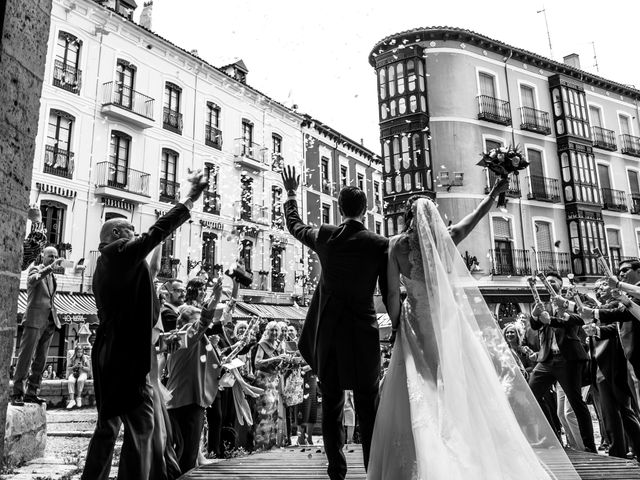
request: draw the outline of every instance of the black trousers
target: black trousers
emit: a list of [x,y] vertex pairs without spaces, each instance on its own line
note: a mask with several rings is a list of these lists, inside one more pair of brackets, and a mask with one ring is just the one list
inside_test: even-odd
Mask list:
[[601,396],[603,419],[610,443],[609,448],[609,455],[617,457],[625,458],[627,453],[625,437],[625,432],[629,439],[636,455],[640,455],[640,422],[637,415],[632,406],[632,402],[631,395],[627,388],[617,386],[602,378],[598,380],[598,388]]
[[[592,422],[590,413],[581,393],[583,362],[573,361],[566,361],[560,354],[551,356],[546,362],[537,364],[530,377],[529,385],[538,403],[542,405],[544,395],[557,380],[564,391],[568,401],[575,412],[584,446],[587,451],[596,452]],[[552,420],[548,419],[552,425]]]
[[[214,453],[217,458],[223,458],[226,451],[225,441],[235,443],[235,439],[232,433],[235,425],[235,410],[233,400],[233,392],[231,388],[227,388],[219,390],[212,405],[206,409],[206,415],[208,428],[207,437],[207,449],[208,453]],[[229,448],[234,448],[236,444],[229,444]],[[228,434],[222,435],[225,428]]]
[[204,424],[204,413],[205,409],[195,404],[185,406],[168,410],[171,421],[175,445],[175,449],[181,471],[185,473],[195,467],[197,461],[201,436]]
[[111,467],[114,448],[121,425],[124,424],[124,438],[121,452],[117,480],[148,480],[150,474],[152,454],[152,436],[154,427],[153,397],[150,384],[145,389],[143,403],[131,411],[118,417],[102,418],[99,412],[96,428],[89,444],[85,466],[82,475],[81,480],[108,480]]
[[25,395],[25,379],[27,384],[26,394],[37,395],[40,388],[43,373],[45,369],[48,352],[56,327],[50,314],[48,324],[42,328],[24,327],[21,339],[17,362],[14,377],[13,396]]
[[[325,368],[324,378],[319,379],[319,387],[322,397],[322,428],[324,447],[328,460],[328,475],[331,480],[344,480],[347,470],[347,464],[343,449],[345,442],[345,430],[343,424],[343,413],[345,397],[344,389],[339,386],[338,371],[338,366],[333,356]],[[379,384],[377,383],[366,388],[353,388],[355,411],[359,422],[365,469],[367,469],[378,402]]]

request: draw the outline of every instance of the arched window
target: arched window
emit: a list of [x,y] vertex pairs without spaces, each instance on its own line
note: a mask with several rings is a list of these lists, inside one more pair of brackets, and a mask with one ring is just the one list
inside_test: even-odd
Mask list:
[[54,72],[53,85],[73,93],[79,94],[81,83],[81,71],[79,67],[80,54],[82,43],[77,37],[67,32],[60,31],[58,37],[56,48],[56,57],[54,63]]
[[57,245],[64,242],[64,224],[66,209],[66,205],[55,201],[45,200],[41,202],[40,207],[42,215],[42,221],[46,230],[47,242],[53,245]]

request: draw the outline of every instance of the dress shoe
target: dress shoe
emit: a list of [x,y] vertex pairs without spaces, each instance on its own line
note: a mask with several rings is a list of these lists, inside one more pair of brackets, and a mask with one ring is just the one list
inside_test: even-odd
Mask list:
[[14,406],[24,406],[24,399],[23,395],[16,395],[11,398],[11,404]]
[[46,403],[46,399],[36,396],[38,395],[32,394],[26,394],[24,397],[24,402],[27,403],[43,404]]

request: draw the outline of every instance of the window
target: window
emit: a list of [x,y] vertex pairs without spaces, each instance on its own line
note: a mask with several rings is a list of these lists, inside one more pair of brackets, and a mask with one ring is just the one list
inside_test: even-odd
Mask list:
[[123,132],[116,131],[112,131],[111,138],[111,147],[110,162],[108,176],[108,185],[116,187],[126,187],[128,183],[128,166],[131,141],[131,137]]
[[71,178],[74,170],[74,154],[70,150],[72,136],[73,126],[75,119],[73,116],[63,111],[52,109],[50,112],[47,137],[47,143],[45,147],[45,157],[44,172],[47,173],[64,177]]
[[173,233],[165,239],[163,244],[162,244],[161,261],[160,271],[158,273],[158,277],[163,278],[173,278],[177,277],[177,267],[174,263],[174,247],[175,233]]
[[42,217],[42,221],[46,230],[47,243],[54,245],[60,244],[64,242],[64,224],[66,207],[58,202],[46,200],[42,201],[40,206]]
[[381,222],[377,221],[375,223],[375,233],[380,235],[381,233]]
[[244,119],[242,121],[242,155],[251,157],[252,158],[254,157],[253,146],[253,123],[248,120]]
[[176,175],[178,159],[178,153],[169,149],[163,149],[162,154],[160,176],[160,201],[168,201],[173,203],[177,202],[179,193],[179,184],[176,180]]
[[538,252],[553,253],[553,243],[551,235],[551,225],[549,222],[541,221],[536,221],[534,225],[535,227],[535,234],[537,250]]
[[272,186],[272,228],[283,229],[284,227],[284,218],[282,210],[282,188],[278,186]]
[[252,273],[252,257],[253,241],[244,239],[242,242],[242,246],[240,256],[241,260],[243,261],[245,270]]
[[382,213],[381,206],[381,199],[380,182],[378,181],[374,181],[373,183],[374,195],[374,200],[375,204],[379,207],[378,212],[378,213]]
[[526,108],[536,109],[535,96],[535,92],[533,87],[526,85],[520,85],[520,90],[522,106]]
[[180,106],[182,89],[178,86],[170,82],[166,82],[165,87],[163,118],[163,127],[175,133],[181,134],[183,127],[182,113],[180,113]]
[[330,205],[322,203],[322,223],[326,224],[331,223],[330,212]]
[[222,133],[220,129],[220,107],[212,102],[207,102],[205,133],[205,144],[214,148],[221,149],[222,145]]
[[492,75],[484,72],[480,72],[479,77],[480,95],[486,96],[492,98],[496,99],[495,77]]
[[277,172],[281,171],[283,166],[282,145],[282,137],[279,135],[274,133],[272,136],[272,170]]
[[204,173],[206,178],[208,178],[208,187],[203,193],[203,205],[204,203],[203,212],[219,215],[221,206],[220,203],[220,197],[217,193],[218,185],[218,174],[219,170],[218,166],[207,162],[205,164]]
[[247,175],[241,175],[241,208],[240,215],[242,220],[252,221],[253,188],[252,187],[253,179]]
[[631,135],[632,131],[631,130],[630,120],[628,116],[626,115],[620,114],[618,115],[619,121],[621,134],[626,135]]
[[213,273],[213,267],[216,263],[216,244],[218,237],[216,233],[210,232],[202,232],[202,268],[209,273]]
[[129,20],[133,20],[133,14],[137,6],[134,0],[116,0],[116,10],[119,14],[123,16]]
[[636,241],[639,257],[640,255],[640,230],[636,230]]
[[116,87],[114,91],[114,100],[116,104],[128,109],[132,109],[133,104],[134,83],[136,68],[127,61],[118,59],[117,63],[116,72]]
[[271,249],[271,260],[272,292],[284,292],[285,288],[285,276],[282,272],[282,266],[283,262],[284,250],[281,246],[274,245]]
[[615,271],[620,263],[621,257],[621,252],[620,231],[613,229],[607,229],[606,231],[608,244],[609,248],[609,259],[612,267]]
[[512,240],[512,232],[510,220],[502,217],[493,217],[492,221],[493,225],[494,242],[493,263],[493,273],[499,275],[512,275],[516,273],[516,268]]
[[321,191],[327,194],[331,194],[331,190],[329,168],[329,159],[326,157],[321,157]]
[[364,176],[362,173],[357,173],[357,185],[360,190],[365,191],[365,187]]
[[589,108],[589,113],[591,125],[597,127],[602,127],[602,124],[601,109],[597,107],[590,105]]
[[345,165],[341,165],[340,168],[340,180],[341,184],[343,187],[348,185],[348,167]]
[[73,35],[69,33],[61,31],[58,36],[56,47],[56,56],[54,62],[54,72],[53,85],[73,93],[79,94],[81,83],[81,71],[79,68],[79,63],[82,41]]
[[555,114],[559,118],[564,112],[565,119],[559,119],[556,123],[557,134],[560,135],[568,134],[590,139],[590,132],[588,128],[588,121],[586,96],[583,90],[577,88],[573,88],[563,84],[561,87],[557,87],[552,90],[552,96]]

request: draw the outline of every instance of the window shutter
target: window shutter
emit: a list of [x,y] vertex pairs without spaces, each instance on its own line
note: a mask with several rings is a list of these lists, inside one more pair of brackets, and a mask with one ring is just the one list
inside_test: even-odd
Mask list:
[[507,219],[499,217],[494,217],[493,220],[494,238],[503,239],[512,239],[511,225],[510,221]]

